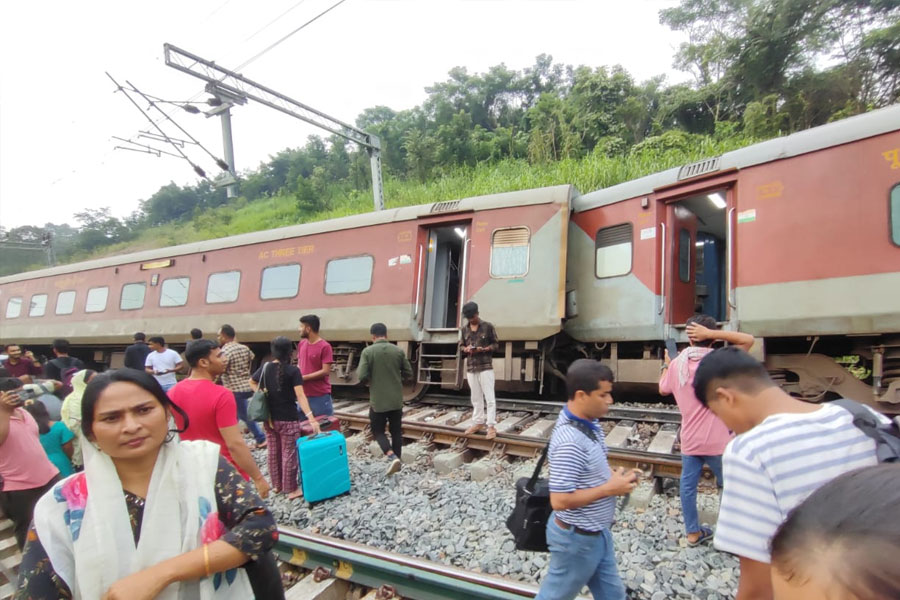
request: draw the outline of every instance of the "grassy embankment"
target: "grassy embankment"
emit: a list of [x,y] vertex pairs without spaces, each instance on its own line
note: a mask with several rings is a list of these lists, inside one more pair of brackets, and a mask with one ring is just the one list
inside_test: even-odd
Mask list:
[[[592,191],[745,146],[757,140],[737,136],[721,140],[698,136],[680,136],[689,140],[689,145],[678,144],[671,147],[665,142],[635,147],[628,155],[610,157],[595,153],[579,159],[569,159],[543,164],[531,164],[524,160],[508,160],[455,169],[424,183],[385,177],[384,188],[386,207],[391,208],[518,190],[570,183],[582,192]],[[330,209],[318,212],[305,212],[298,207],[296,199],[291,193],[250,201],[240,198],[181,223],[172,223],[144,230],[132,241],[107,247],[85,259],[168,246],[362,213],[372,210],[371,191],[346,190],[336,185],[329,190]]]

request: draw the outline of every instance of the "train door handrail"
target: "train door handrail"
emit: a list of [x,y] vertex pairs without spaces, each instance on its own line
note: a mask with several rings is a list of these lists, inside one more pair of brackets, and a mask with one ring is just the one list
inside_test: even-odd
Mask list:
[[421,292],[422,274],[424,266],[423,261],[423,244],[419,244],[419,257],[418,270],[416,284],[416,289],[414,313],[414,319],[418,319],[420,307]]
[[666,228],[665,223],[660,222],[661,232],[661,254],[660,297],[660,306],[658,314],[663,315],[666,303],[666,240]]
[[461,329],[463,316],[462,313],[462,309],[466,302],[468,255],[468,248],[471,241],[469,233],[469,229],[467,226],[466,231],[466,237],[463,243],[463,248],[462,265],[460,287],[461,291],[460,295],[461,299],[457,324],[457,327]]
[[736,209],[737,208],[733,207],[729,209],[727,219],[727,264],[726,268],[727,294],[727,302],[732,309],[736,309],[736,298],[734,297],[733,284],[734,241],[733,239],[734,233],[734,221],[733,217]]

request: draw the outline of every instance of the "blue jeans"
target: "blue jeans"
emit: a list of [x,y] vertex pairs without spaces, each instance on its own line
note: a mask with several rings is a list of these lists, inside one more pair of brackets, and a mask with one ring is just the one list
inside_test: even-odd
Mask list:
[[625,588],[618,573],[614,550],[613,538],[609,530],[604,528],[600,534],[595,536],[587,536],[575,533],[574,528],[562,529],[556,522],[554,511],[549,519],[546,532],[548,544],[551,553],[549,569],[535,600],[573,600],[584,586],[588,586],[595,600],[626,600]]
[[257,444],[263,444],[266,440],[266,436],[260,429],[258,424],[248,417],[248,405],[249,399],[253,396],[253,392],[234,392],[237,410],[237,417],[239,421],[243,421],[254,438]]
[[[308,397],[309,404],[314,416],[316,417],[325,415],[330,416],[334,414],[332,398],[333,397],[329,394],[318,396]],[[307,418],[302,409],[298,407],[298,411],[301,421],[306,421]]]
[[696,501],[698,484],[704,464],[709,466],[716,478],[717,486],[721,488],[723,484],[723,474],[722,459],[721,455],[707,456],[682,455],[682,469],[680,481],[680,496],[686,532],[693,533],[701,531]]
[[170,384],[160,384],[164,392],[166,392],[166,393],[174,387],[177,384],[174,383]]

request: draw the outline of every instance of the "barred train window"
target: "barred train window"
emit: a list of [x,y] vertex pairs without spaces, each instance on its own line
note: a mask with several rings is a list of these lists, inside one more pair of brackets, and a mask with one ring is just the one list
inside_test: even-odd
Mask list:
[[678,265],[679,280],[684,283],[689,283],[691,280],[691,258],[693,246],[691,234],[689,230],[681,228],[679,232]]
[[491,276],[497,278],[506,278],[521,277],[527,274],[529,266],[530,233],[527,227],[512,227],[495,230],[492,235],[491,256]]
[[900,246],[900,183],[892,188],[890,196],[890,212],[891,234],[891,239],[894,244]]
[[206,303],[210,304],[215,303],[227,303],[236,301],[238,297],[240,284],[241,275],[240,271],[230,271],[228,272],[214,273],[209,276],[206,298]]
[[596,255],[596,263],[595,274],[597,278],[604,278],[620,276],[630,273],[632,268],[633,225],[628,222],[598,230],[595,243]]
[[58,315],[67,315],[73,313],[76,299],[76,292],[72,290],[64,291],[58,293],[55,312]]
[[23,299],[20,297],[14,297],[9,299],[7,303],[6,314],[6,318],[10,319],[19,317],[21,313]]
[[131,283],[123,285],[120,301],[120,310],[134,310],[143,308],[145,299],[146,287],[146,283],[141,282],[139,283]]
[[85,308],[85,313],[101,312],[105,310],[107,303],[109,288],[105,286],[101,287],[92,288],[88,290]]
[[260,292],[260,298],[264,300],[270,299],[287,298],[293,298],[298,294],[301,269],[300,264],[290,264],[288,265],[279,265],[265,268],[262,273]]
[[29,317],[39,317],[45,315],[48,298],[47,294],[36,294],[31,297],[29,312]]
[[164,280],[161,286],[159,303],[160,307],[172,307],[183,306],[187,302],[190,284],[190,277],[175,277]]
[[325,285],[325,294],[333,294],[361,293],[370,291],[374,264],[374,258],[370,256],[358,256],[347,258],[335,259],[328,262],[326,266]]

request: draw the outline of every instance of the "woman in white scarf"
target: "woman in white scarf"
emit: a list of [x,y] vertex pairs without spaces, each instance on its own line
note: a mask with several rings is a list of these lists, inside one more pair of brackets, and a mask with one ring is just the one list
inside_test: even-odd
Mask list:
[[277,536],[274,520],[256,493],[219,454],[219,446],[207,441],[181,442],[169,429],[171,410],[177,410],[153,378],[139,371],[124,369],[95,377],[84,393],[82,405],[82,430],[89,443],[84,444],[85,471],[64,479],[39,500],[23,554],[17,597],[128,600],[160,599],[245,600],[254,597],[245,570],[237,568],[269,551]]

